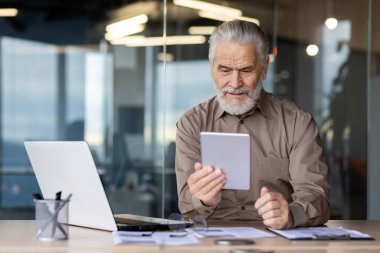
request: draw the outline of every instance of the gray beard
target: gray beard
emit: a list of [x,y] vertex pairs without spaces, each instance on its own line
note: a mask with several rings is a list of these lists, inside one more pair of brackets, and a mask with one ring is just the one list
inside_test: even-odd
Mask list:
[[[259,100],[262,88],[262,83],[260,82],[257,87],[253,90],[251,90],[245,87],[240,88],[236,89],[228,86],[219,91],[217,88],[217,100],[223,110],[232,115],[241,115],[253,109]],[[237,93],[235,94],[243,93],[248,95],[248,99],[246,99],[244,103],[240,105],[239,100],[237,99],[233,99],[232,102],[228,103],[225,96],[226,96],[226,92],[231,93]]]

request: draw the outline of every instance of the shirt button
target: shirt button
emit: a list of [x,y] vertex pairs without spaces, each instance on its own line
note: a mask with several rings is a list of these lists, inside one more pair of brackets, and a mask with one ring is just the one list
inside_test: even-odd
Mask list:
[[245,210],[245,206],[241,206],[241,210],[244,211]]
[[244,124],[244,120],[242,119],[238,122],[240,122],[240,124]]

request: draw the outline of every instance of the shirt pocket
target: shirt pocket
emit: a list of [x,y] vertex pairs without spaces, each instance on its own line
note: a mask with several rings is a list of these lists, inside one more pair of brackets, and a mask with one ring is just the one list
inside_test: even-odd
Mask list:
[[260,164],[258,176],[259,176],[259,181],[260,187],[264,186],[273,187],[279,190],[278,187],[282,188],[284,185],[287,189],[289,186],[289,159],[282,159],[269,157],[265,157],[260,160]]

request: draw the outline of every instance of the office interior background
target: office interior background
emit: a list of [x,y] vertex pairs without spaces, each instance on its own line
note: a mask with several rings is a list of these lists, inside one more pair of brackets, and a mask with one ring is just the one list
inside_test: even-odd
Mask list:
[[[210,32],[225,19],[248,18],[258,23],[269,36],[270,46],[270,64],[268,78],[263,84],[266,90],[292,100],[313,115],[320,129],[330,170],[331,193],[330,198],[333,219],[380,219],[379,183],[380,179],[380,0],[264,0],[206,1],[212,8],[191,5],[192,1],[184,0],[141,1],[125,0],[0,0],[0,8],[15,8],[13,15],[0,10],[0,135],[0,219],[34,219],[33,192],[38,192],[39,188],[23,145],[24,140],[86,140],[90,146],[109,200],[114,212],[166,217],[178,211],[174,165],[176,120],[188,109],[215,94],[208,61],[208,40]],[[122,27],[121,20],[129,20],[127,27]]]

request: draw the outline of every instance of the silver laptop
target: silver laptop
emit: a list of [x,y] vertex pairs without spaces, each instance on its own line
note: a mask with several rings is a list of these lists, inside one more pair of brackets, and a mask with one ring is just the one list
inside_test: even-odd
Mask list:
[[[24,144],[39,185],[44,198],[54,198],[56,192],[62,191],[62,198],[66,198],[71,192],[72,196],[69,205],[69,224],[74,225],[110,231],[125,230],[152,231],[170,229],[170,224],[179,222],[164,219],[127,214],[113,215],[88,144],[83,141],[26,141]],[[184,225],[189,226],[190,222]]]

